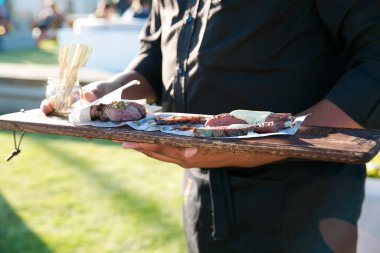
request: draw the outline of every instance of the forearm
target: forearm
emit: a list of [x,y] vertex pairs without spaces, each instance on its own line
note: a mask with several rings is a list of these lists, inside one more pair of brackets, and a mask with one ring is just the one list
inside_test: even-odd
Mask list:
[[117,84],[119,87],[133,80],[137,80],[140,81],[140,85],[136,86],[133,86],[129,88],[123,92],[123,97],[129,99],[140,99],[145,98],[150,103],[155,101],[156,99],[156,95],[154,90],[149,82],[145,77],[138,73],[134,71],[125,71],[127,72],[122,72],[116,75],[111,77],[109,80],[110,81]]
[[319,102],[313,106],[304,111],[299,115],[312,114],[305,119],[304,125],[317,126],[337,127],[344,128],[364,128],[354,120],[342,110],[333,103],[328,100],[324,99]]
[[140,85],[135,85],[127,89],[123,93],[123,98],[132,99],[143,99],[143,98],[147,99],[148,103],[154,102],[156,100],[156,96],[155,92],[153,88],[147,79],[137,72],[128,70],[114,75],[107,79],[108,80],[94,82],[84,87],[84,91],[89,91],[95,95],[98,98],[103,96],[131,81],[136,80],[140,81]]

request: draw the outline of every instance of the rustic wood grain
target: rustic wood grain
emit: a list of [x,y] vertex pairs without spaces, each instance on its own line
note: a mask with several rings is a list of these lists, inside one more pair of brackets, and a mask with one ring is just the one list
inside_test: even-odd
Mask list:
[[69,123],[67,119],[54,116],[45,116],[38,109],[9,114],[0,116],[0,129],[16,130],[21,131],[42,133],[94,138],[151,143],[165,144],[183,147],[194,147],[225,151],[256,153],[287,156],[297,158],[338,162],[351,163],[365,163],[372,159],[379,151],[380,147],[380,131],[374,130],[350,129],[345,129],[318,127],[301,127],[295,135],[245,139],[217,139],[179,136],[158,132],[147,132],[134,130],[127,126],[115,128],[101,128],[89,126],[74,126]]

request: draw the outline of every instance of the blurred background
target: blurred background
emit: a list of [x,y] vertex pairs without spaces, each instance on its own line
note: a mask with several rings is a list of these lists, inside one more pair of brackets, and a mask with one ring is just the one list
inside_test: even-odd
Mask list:
[[0,0],[0,113],[14,112],[22,108],[26,109],[37,108],[44,94],[47,77],[56,77],[58,73],[58,52],[61,45],[67,45],[79,43],[84,43],[90,45],[92,51],[85,68],[80,74],[79,80],[83,85],[96,80],[107,78],[113,74],[124,69],[137,54],[139,47],[139,34],[150,11],[151,0],[117,0],[113,1],[99,0],[61,0],[57,1],[47,0],[32,0],[28,1],[14,0]]
[[[22,154],[8,163],[3,160],[13,149],[13,132],[0,130],[0,253],[83,252],[186,252],[181,223],[182,181],[182,169],[177,166],[155,161],[132,151],[122,150],[118,144],[102,140],[85,140],[78,138],[27,133],[21,146]],[[92,47],[92,52],[86,67],[80,71],[79,78],[82,85],[104,78],[124,69],[139,49],[138,36],[150,11],[150,0],[101,1],[97,0],[0,0],[0,114],[15,112],[20,110],[37,108],[44,97],[47,78],[58,75],[58,51],[62,44],[85,43]],[[378,215],[380,208],[380,157],[367,164],[368,175],[363,213],[359,223],[359,253],[371,253],[380,248],[380,222]]]

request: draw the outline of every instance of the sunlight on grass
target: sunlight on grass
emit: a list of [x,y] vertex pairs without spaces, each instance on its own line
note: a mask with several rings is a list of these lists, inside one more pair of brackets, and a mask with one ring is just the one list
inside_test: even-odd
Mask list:
[[[28,133],[23,141],[21,155],[8,163],[0,162],[0,239],[0,252],[110,252],[185,252],[185,244],[182,231],[181,218],[182,169],[177,166],[159,162],[141,155],[136,152],[124,150],[117,144],[105,141],[85,141],[80,138],[61,137]],[[12,149],[12,134],[3,130],[0,134],[0,153],[4,158]]]
[[372,161],[367,164],[367,172],[368,176],[373,177],[380,178],[380,154],[378,154]]
[[57,41],[47,40],[46,41],[42,41],[40,47],[34,50],[21,51],[9,52],[1,52],[0,57],[0,62],[5,63],[31,64],[43,64],[54,65],[58,64],[58,58]]
[[56,54],[58,53],[57,49],[58,50],[57,46],[58,44],[56,40],[44,40],[40,42],[39,48],[44,51],[52,54]]

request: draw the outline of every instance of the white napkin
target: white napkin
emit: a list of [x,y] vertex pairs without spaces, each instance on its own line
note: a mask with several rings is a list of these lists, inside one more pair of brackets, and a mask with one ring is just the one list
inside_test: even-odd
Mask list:
[[135,100],[121,99],[122,93],[125,89],[134,85],[140,85],[140,81],[134,80],[117,89],[98,99],[91,103],[83,100],[81,100],[74,104],[72,112],[69,115],[69,120],[71,124],[79,126],[84,125],[88,125],[104,127],[115,127],[127,124],[124,122],[109,122],[95,121],[91,120],[90,114],[90,110],[91,106],[101,104],[99,103],[105,104],[109,104],[114,101],[136,102],[144,106],[149,114],[150,113],[156,112],[161,110],[161,106],[151,105],[147,103],[146,99]]

